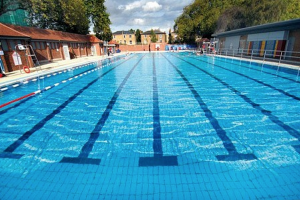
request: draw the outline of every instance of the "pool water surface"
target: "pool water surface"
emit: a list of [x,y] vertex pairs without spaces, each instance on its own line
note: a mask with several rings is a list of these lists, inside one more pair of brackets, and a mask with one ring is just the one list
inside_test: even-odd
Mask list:
[[300,94],[299,83],[296,79],[297,70],[287,69],[277,70],[277,66],[262,66],[258,64],[218,57],[198,56],[188,52],[182,53],[168,53],[155,52],[151,53],[132,54],[109,61],[92,63],[39,79],[18,87],[10,87],[0,93],[0,105],[36,91],[41,91],[21,100],[4,106],[0,110],[0,199],[300,199]]

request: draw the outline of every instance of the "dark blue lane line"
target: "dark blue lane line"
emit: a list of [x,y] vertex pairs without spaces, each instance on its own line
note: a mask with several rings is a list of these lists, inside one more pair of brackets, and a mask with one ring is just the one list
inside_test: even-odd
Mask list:
[[70,103],[75,99],[82,93],[92,85],[95,83],[107,74],[112,71],[117,67],[129,60],[126,60],[107,71],[92,81],[73,95],[71,97],[58,107],[55,110],[40,121],[32,128],[28,131],[26,132],[19,138],[13,143],[9,146],[1,153],[0,154],[0,158],[13,158],[17,159],[21,158],[24,154],[13,154],[14,151],[21,145],[34,133],[42,128],[47,122],[58,114]]
[[129,72],[117,89],[106,108],[106,109],[97,123],[94,129],[90,134],[90,136],[88,140],[84,145],[81,150],[80,154],[76,157],[63,157],[63,158],[60,162],[60,163],[64,163],[85,164],[92,164],[99,165],[101,161],[101,159],[89,158],[88,157],[93,148],[94,145],[100,134],[100,132],[105,124],[113,107],[115,104],[124,86],[134,70],[138,65],[141,61],[145,55],[144,56],[139,59],[139,60]]
[[[21,105],[30,99],[36,96],[37,95],[32,95],[34,96],[30,96],[22,100],[17,103],[16,102],[13,106],[3,109],[4,110],[0,110],[0,115],[1,115],[8,112],[8,111],[17,107]],[[69,79],[78,80],[84,77],[79,75],[82,75],[87,72],[91,71],[98,68],[99,67],[93,67],[93,68],[85,70],[85,71],[79,73],[65,79],[63,80],[61,80],[57,83],[61,83],[59,85],[63,85],[61,84],[64,80],[69,80]],[[49,91],[49,89],[47,90],[44,89],[47,88],[46,86],[45,88],[40,90],[42,91],[38,94],[43,93],[46,91]],[[121,59],[122,58],[117,58],[116,57],[115,62]],[[55,84],[49,87],[53,88],[55,85]],[[76,79],[74,79],[77,75],[78,78]],[[62,71],[58,71],[54,73],[60,72]],[[73,82],[75,81],[71,82],[71,83],[75,83]],[[67,86],[66,84],[64,87]],[[67,81],[69,82],[71,81]],[[0,124],[1,126],[1,122]]]
[[[263,71],[259,69],[253,68],[239,64],[235,63],[228,62],[226,61],[222,61],[227,59],[225,58],[221,58],[216,56],[215,58],[219,59],[221,61],[229,64],[233,64],[237,66],[239,66],[250,69],[254,71],[256,71],[271,75],[276,76],[274,77],[279,77],[283,79],[284,79],[297,83],[299,83],[299,81],[283,76],[277,75],[270,72]],[[242,63],[250,64],[251,63],[247,61],[248,62],[242,61]],[[269,68],[268,69],[275,70],[277,69],[273,68],[275,69],[267,67]],[[259,65],[257,65],[251,64],[253,66],[258,66],[259,68]],[[292,74],[296,76],[297,74],[297,70],[295,70],[296,72],[296,74]],[[292,73],[287,73],[290,74]],[[197,60],[199,60],[198,58]],[[238,61],[237,59],[236,61]],[[285,71],[284,73],[286,73]]]
[[201,108],[204,112],[206,117],[210,122],[210,123],[215,130],[219,138],[222,140],[224,148],[226,149],[229,155],[218,155],[216,156],[218,160],[227,161],[248,160],[250,160],[257,159],[255,155],[253,154],[242,154],[237,152],[236,148],[229,137],[227,136],[226,132],[220,125],[218,121],[213,115],[211,111],[202,99],[198,92],[197,92],[193,86],[180,70],[167,58],[164,56],[165,58],[170,64],[177,72],[185,82],[197,101]]
[[[202,69],[190,62],[180,58],[178,58],[185,62],[198,69],[204,73],[210,76],[225,86],[230,90],[239,96],[246,102],[249,104],[255,109],[259,111],[264,115],[268,117],[272,122],[276,124],[282,128],[292,136],[298,140],[299,142],[300,140],[300,132],[293,128],[289,126],[282,121],[276,116],[272,114],[272,111],[267,110],[261,107],[261,105],[254,102],[248,97],[227,83],[218,78],[205,70]],[[295,150],[300,154],[300,145],[294,145]]]
[[162,144],[161,135],[160,115],[159,108],[158,89],[157,82],[156,69],[154,57],[154,54],[152,54],[153,56],[153,140],[154,138],[153,144],[154,156],[163,156]]
[[208,64],[210,64],[218,67],[231,72],[246,78],[256,82],[270,88],[283,94],[294,99],[295,100],[300,101],[300,97],[298,97],[287,92],[281,89],[279,89],[269,84],[265,83],[264,82],[253,78],[248,76],[234,71],[223,67],[219,65],[207,62],[201,59],[199,59],[191,57],[192,58],[199,61],[204,62]]
[[[4,109],[0,111],[0,115],[1,115],[7,112],[12,109],[16,108],[26,102],[30,99],[34,97],[36,97],[36,95],[34,95],[22,100],[10,107]],[[91,68],[93,69],[89,69],[82,72],[77,75],[75,75],[71,77],[69,77],[66,79],[64,80],[67,80],[71,78],[74,80],[75,80],[74,78],[75,76],[79,76],[78,77],[76,80],[78,80],[84,77],[79,75],[86,73],[85,72],[91,71],[96,68]],[[41,93],[46,91],[50,91],[48,90],[42,90]],[[64,87],[67,86],[66,84]],[[58,81],[61,82],[63,81]],[[72,81],[71,83],[73,83]],[[61,83],[60,85],[62,85]],[[0,124],[1,126],[1,122]]]
[[159,99],[157,81],[156,68],[154,54],[152,54],[153,64],[153,145],[154,157],[140,157],[139,160],[139,165],[140,167],[153,166],[176,166],[178,165],[177,156],[163,156],[162,144],[161,133],[160,114],[159,105]]

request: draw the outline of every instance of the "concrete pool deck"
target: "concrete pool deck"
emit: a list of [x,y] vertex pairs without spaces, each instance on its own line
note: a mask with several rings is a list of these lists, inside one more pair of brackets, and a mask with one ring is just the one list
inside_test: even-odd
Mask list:
[[[30,73],[25,73],[23,69],[14,71],[12,72],[8,72],[5,77],[0,78],[0,87],[4,87],[4,86],[19,82],[24,79],[28,79],[38,76],[37,72],[40,72],[39,76],[40,75],[45,74],[57,71],[74,66],[75,65],[80,65],[85,64],[96,61],[103,60],[109,58],[106,54],[101,56],[97,56],[83,57],[70,60],[57,60],[52,62],[46,63],[41,64],[40,66],[35,66],[37,67],[30,68]],[[231,58],[236,60],[240,60],[262,64],[267,64],[277,66],[278,62],[265,61],[246,58],[235,57],[219,55],[215,55],[218,57],[225,58]],[[300,70],[300,66],[288,64],[280,63],[280,67],[291,68],[291,69]],[[110,58],[121,55],[125,55],[129,53],[129,52],[121,52],[122,53],[115,54],[112,56],[110,56]],[[142,52],[130,52],[131,53],[148,53],[148,51],[144,51]],[[156,54],[156,51],[151,52]],[[158,51],[161,52],[166,52],[164,51]]]
[[108,57],[107,55],[97,56],[83,57],[75,59],[69,60],[58,60],[51,62],[42,64],[39,66],[34,67],[30,68],[30,73],[25,73],[23,69],[14,71],[12,72],[8,72],[5,77],[0,78],[0,87],[2,87],[6,85],[10,85],[17,82],[20,82],[21,80],[28,79],[35,77],[39,75],[45,74],[57,71],[74,66],[75,65],[81,65],[105,59],[110,58],[121,55],[125,55],[127,53],[118,53]]

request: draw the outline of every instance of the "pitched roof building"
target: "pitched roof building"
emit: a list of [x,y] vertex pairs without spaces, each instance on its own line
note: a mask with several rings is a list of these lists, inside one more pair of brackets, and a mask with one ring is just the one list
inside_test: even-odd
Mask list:
[[135,45],[136,43],[136,37],[134,32],[130,31],[117,31],[113,33],[113,41],[114,39],[117,43],[122,44],[131,45]]
[[[153,31],[156,36],[157,43],[167,43],[166,33],[159,30],[153,30]],[[148,30],[150,31],[143,32],[141,35],[141,40],[143,44],[150,44],[151,42],[151,34],[152,30]]]
[[[30,45],[34,51],[39,61],[51,61],[57,59],[72,59],[78,57],[88,56],[95,55],[100,55],[101,53],[100,45],[99,44],[103,42],[96,37],[92,35],[83,35],[77,34],[58,31],[42,29],[32,27],[28,27],[5,24],[0,23],[0,53],[1,53],[0,57],[4,65],[5,71],[10,72],[20,68],[13,62],[12,55],[15,51],[20,54],[23,64],[27,62],[26,60],[30,60],[25,58],[26,54],[17,50],[16,47],[19,44],[26,45]],[[31,65],[34,63],[31,60]]]

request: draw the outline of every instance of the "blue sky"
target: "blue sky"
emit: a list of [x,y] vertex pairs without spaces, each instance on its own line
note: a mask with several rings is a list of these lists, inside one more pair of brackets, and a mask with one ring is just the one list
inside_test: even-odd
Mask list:
[[107,11],[110,15],[111,25],[112,32],[123,30],[135,29],[139,29],[143,31],[154,29],[159,29],[167,32],[171,27],[173,31],[174,20],[183,12],[183,8],[192,3],[195,0],[131,0],[106,0],[105,4]]

